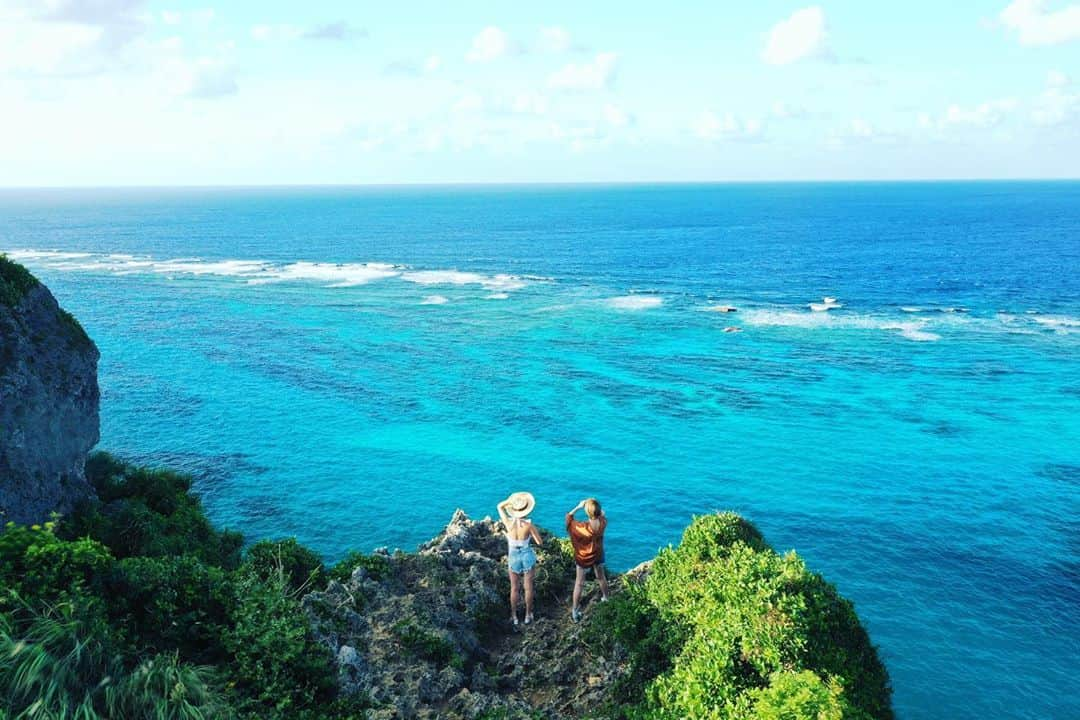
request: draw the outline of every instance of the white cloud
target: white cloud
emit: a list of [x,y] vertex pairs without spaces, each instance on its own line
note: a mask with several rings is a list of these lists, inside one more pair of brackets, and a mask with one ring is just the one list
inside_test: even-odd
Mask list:
[[78,2],[74,0],[42,0],[38,2],[0,3],[0,71],[12,70],[30,75],[53,76],[82,76],[95,75],[122,64],[122,55],[145,31],[152,16],[142,11],[143,0],[97,0],[93,2]]
[[710,111],[705,111],[698,115],[694,123],[694,132],[700,138],[711,141],[754,141],[762,138],[763,126],[762,121],[755,119],[741,119],[734,114],[729,112],[721,117]]
[[198,60],[190,66],[186,79],[186,84],[183,94],[189,97],[205,99],[223,97],[238,93],[238,88],[233,69],[223,61],[203,58]]
[[325,40],[342,42],[350,39],[367,37],[368,33],[365,29],[353,27],[343,19],[309,28],[302,33],[302,37],[314,40]]
[[779,119],[792,119],[804,117],[807,113],[805,108],[780,101],[776,101],[772,107],[772,112],[773,116]]
[[552,139],[567,142],[574,153],[581,153],[593,147],[598,147],[606,144],[606,137],[594,126],[564,127],[557,123],[552,123],[549,127],[549,134]]
[[524,92],[516,95],[510,104],[511,111],[518,114],[542,115],[547,113],[549,106],[549,102],[547,97],[539,93],[533,92]]
[[999,20],[1007,28],[1016,32],[1021,45],[1055,45],[1080,39],[1080,4],[1072,4],[1058,10],[1051,11],[1047,10],[1045,0],[1016,0],[999,13]]
[[571,49],[572,45],[570,33],[566,29],[556,26],[554,27],[544,27],[540,29],[538,46],[541,50],[546,52],[559,53],[565,52]]
[[1018,104],[1014,98],[1006,98],[982,103],[969,109],[956,104],[950,105],[939,121],[939,127],[962,126],[985,128],[993,127],[1001,123],[1004,118],[1016,108]]
[[831,57],[831,52],[828,47],[825,14],[820,6],[812,6],[794,12],[791,16],[773,26],[768,34],[765,46],[762,52],[762,58],[766,63],[774,65],[784,65],[805,59],[819,59]]
[[1071,118],[1080,111],[1080,94],[1069,91],[1073,82],[1066,74],[1060,71],[1053,70],[1048,73],[1046,80],[1046,89],[1034,100],[1031,118],[1036,125],[1045,126],[1061,125]]
[[182,20],[182,15],[180,11],[163,10],[161,13],[162,21],[168,25],[178,25]]
[[436,55],[430,55],[425,61],[423,67],[425,73],[432,73],[436,71],[441,67],[442,63],[440,56]]
[[459,98],[452,107],[453,111],[460,113],[477,112],[484,109],[485,103],[484,98],[479,94],[475,92],[468,92]]
[[511,45],[508,34],[496,26],[488,26],[479,32],[473,39],[471,47],[466,55],[466,59],[471,62],[488,62],[499,58],[509,53]]
[[610,87],[615,78],[618,64],[618,54],[611,52],[602,52],[597,54],[592,62],[580,64],[570,63],[550,75],[548,79],[548,86],[555,89],[583,91],[604,89]]
[[1070,78],[1063,72],[1055,70],[1050,70],[1047,75],[1046,84],[1047,88],[1061,88],[1069,86],[1071,82]]
[[876,134],[873,126],[861,118],[856,118],[852,120],[850,128],[850,135],[853,137],[866,139],[874,137]]
[[603,115],[608,124],[614,127],[626,127],[633,124],[634,117],[618,106],[611,104],[606,104],[603,109]]

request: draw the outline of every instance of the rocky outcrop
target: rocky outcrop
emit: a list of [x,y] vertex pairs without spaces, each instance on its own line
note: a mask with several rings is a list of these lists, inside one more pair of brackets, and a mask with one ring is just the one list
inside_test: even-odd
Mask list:
[[83,473],[86,455],[99,439],[99,389],[97,379],[98,350],[77,321],[61,309],[49,290],[20,266],[0,256],[0,522],[30,523],[46,519],[52,511],[66,512],[79,500],[92,493]]
[[[574,576],[572,556],[565,542],[546,536],[536,571],[536,622],[514,628],[509,621],[506,545],[501,524],[488,519],[474,522],[458,509],[444,532],[412,554],[382,552],[366,567],[358,567],[344,584],[332,580],[325,591],[310,593],[302,600],[318,639],[335,652],[340,690],[369,699],[372,720],[407,718],[535,718],[588,717],[602,708],[613,685],[626,671],[626,663],[619,657],[604,657],[592,650],[581,634],[585,625],[570,620],[569,602]],[[597,599],[595,587],[585,607]]]

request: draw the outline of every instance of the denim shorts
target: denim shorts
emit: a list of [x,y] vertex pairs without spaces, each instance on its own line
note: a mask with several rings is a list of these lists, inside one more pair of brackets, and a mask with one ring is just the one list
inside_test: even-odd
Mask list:
[[526,546],[519,548],[511,548],[508,552],[508,562],[510,571],[516,574],[523,574],[529,571],[535,566],[537,559],[534,551],[531,546]]

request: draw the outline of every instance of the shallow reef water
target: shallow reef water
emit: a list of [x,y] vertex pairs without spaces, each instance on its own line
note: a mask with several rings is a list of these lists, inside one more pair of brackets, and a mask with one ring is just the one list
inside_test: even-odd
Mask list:
[[611,519],[608,562],[625,570],[676,540],[692,514],[730,508],[752,519],[778,549],[794,548],[856,604],[891,673],[900,718],[1080,718],[1080,532],[1074,520],[1080,496],[1080,182],[461,188],[0,191],[0,249],[34,270],[101,346],[102,447],[134,459],[193,472],[212,518],[253,538],[293,535],[333,559],[351,548],[413,547],[445,525],[455,507],[481,518],[512,490],[529,489],[537,496],[536,522],[557,530],[564,512],[586,495],[600,496]]

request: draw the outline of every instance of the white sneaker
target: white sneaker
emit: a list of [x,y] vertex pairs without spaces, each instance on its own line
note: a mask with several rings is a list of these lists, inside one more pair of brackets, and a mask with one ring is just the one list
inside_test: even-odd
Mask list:
[[576,623],[580,621],[582,616],[580,609],[576,608],[572,608],[572,621]]
[[516,617],[516,614],[512,616],[512,624],[515,628],[519,625],[519,621],[517,615]]
[[524,624],[527,625],[531,624],[533,621],[533,615],[530,613],[525,616],[524,620]]

